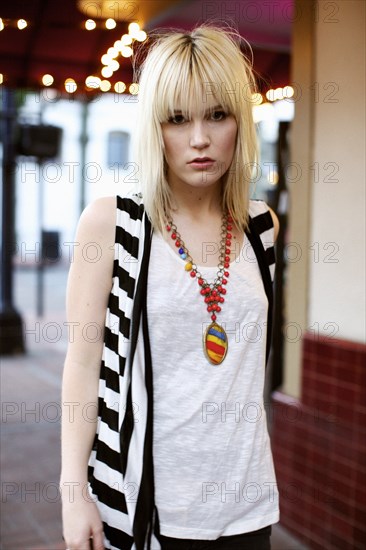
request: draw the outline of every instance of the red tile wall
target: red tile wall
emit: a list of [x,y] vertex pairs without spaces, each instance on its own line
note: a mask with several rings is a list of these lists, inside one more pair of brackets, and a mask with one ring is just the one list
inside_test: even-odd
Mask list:
[[303,341],[303,361],[302,394],[299,401],[279,392],[273,393],[272,410],[272,445],[281,501],[281,523],[312,549],[321,550],[347,550],[366,549],[366,345],[347,341],[322,338],[315,339],[313,334],[307,334]]

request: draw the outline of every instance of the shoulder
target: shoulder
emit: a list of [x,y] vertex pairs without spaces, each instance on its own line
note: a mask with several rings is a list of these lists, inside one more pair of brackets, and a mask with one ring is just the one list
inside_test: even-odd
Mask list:
[[94,221],[97,223],[108,223],[111,214],[115,212],[116,206],[116,196],[109,196],[107,197],[102,197],[95,200],[88,204],[84,210],[81,217],[88,222]]
[[112,197],[104,197],[96,199],[87,206],[82,213],[79,221],[78,232],[88,236],[89,240],[94,239],[97,241],[109,241],[114,238],[115,223],[116,215],[116,197],[110,196]]
[[249,213],[252,218],[258,218],[263,228],[263,232],[264,230],[273,228],[274,236],[274,241],[276,241],[278,235],[279,227],[279,221],[277,216],[273,210],[269,207],[265,201],[257,199],[251,199],[249,202]]

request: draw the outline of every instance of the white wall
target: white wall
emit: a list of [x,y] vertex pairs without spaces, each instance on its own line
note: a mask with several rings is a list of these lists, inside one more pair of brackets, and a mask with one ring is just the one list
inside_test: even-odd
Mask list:
[[295,106],[295,117],[290,136],[291,160],[301,166],[302,180],[290,185],[290,201],[288,242],[297,243],[302,257],[288,266],[286,281],[286,300],[285,309],[286,323],[299,328],[285,333],[285,356],[283,392],[297,398],[301,396],[302,358],[302,336],[307,332],[361,342],[365,341],[365,76],[365,2],[342,0],[335,2],[296,0],[297,11],[301,14],[293,24],[292,78],[302,92]]
[[365,320],[365,203],[365,45],[365,3],[357,0],[348,0],[335,3],[340,9],[329,19],[321,16],[316,27],[316,45],[315,78],[319,91],[319,96],[315,102],[313,162],[319,165],[319,181],[313,181],[311,223],[311,240],[315,250],[319,247],[319,258],[315,259],[313,251],[310,260],[309,326],[319,323],[320,333],[329,334],[325,327],[327,322],[336,323],[337,337],[364,342],[366,337]]

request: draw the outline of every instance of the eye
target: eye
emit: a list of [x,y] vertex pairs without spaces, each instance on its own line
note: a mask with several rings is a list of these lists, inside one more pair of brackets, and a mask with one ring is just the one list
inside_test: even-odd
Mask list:
[[227,116],[227,114],[222,110],[216,110],[212,112],[210,116],[211,118],[211,120],[218,121],[224,120]]
[[187,122],[186,121],[185,117],[181,114],[176,114],[168,119],[168,122],[173,123],[171,124],[179,125],[185,122]]

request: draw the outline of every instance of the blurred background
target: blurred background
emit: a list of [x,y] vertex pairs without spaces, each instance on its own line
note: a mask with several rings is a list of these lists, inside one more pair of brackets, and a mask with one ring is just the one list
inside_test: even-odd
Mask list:
[[199,0],[62,0],[13,0],[0,6],[1,184],[1,308],[0,312],[1,392],[1,549],[63,549],[58,485],[61,375],[67,344],[72,334],[65,318],[65,292],[77,221],[84,207],[97,197],[127,192],[139,178],[133,154],[134,129],[138,104],[138,84],[134,81],[133,66],[137,50],[149,48],[149,34],[155,29],[171,27],[189,29],[206,20],[235,26],[250,45],[244,52],[253,58],[258,90],[251,100],[261,152],[253,179],[251,197],[266,200],[279,216],[281,229],[276,248],[275,313],[272,351],[267,376],[266,401],[281,502],[281,523],[274,529],[273,549],[366,549],[366,523],[365,276],[365,3],[361,0],[272,0],[211,1]]

